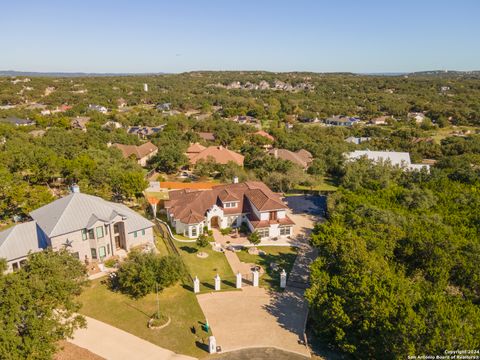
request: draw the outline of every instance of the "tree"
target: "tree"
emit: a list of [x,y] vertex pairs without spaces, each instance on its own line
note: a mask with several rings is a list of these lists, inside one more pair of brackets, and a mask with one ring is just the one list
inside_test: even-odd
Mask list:
[[80,307],[77,298],[86,282],[86,270],[83,264],[73,257],[65,250],[55,252],[47,250],[29,255],[26,265],[16,272],[0,276],[0,337],[0,359],[50,359],[55,352],[58,341],[72,336],[74,330],[85,325],[84,317],[76,314]]
[[183,149],[173,144],[168,145],[160,147],[158,153],[148,162],[152,167],[162,172],[169,174],[173,173],[179,169],[179,168],[188,164],[188,159],[184,153]]
[[157,283],[160,290],[174,284],[184,277],[185,273],[184,265],[181,259],[176,256],[160,256],[154,253],[144,253],[134,250],[129,253],[127,260],[124,261],[117,272],[117,275],[113,285],[117,285],[121,291],[135,298],[140,298],[155,290]]

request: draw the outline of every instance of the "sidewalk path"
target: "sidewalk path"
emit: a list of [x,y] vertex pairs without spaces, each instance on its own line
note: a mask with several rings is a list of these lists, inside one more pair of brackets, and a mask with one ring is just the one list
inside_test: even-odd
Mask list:
[[108,360],[129,360],[133,359],[138,360],[192,360],[196,358],[183,355],[178,355],[171,351],[158,346],[124,331],[107,324],[89,317],[85,317],[87,321],[87,328],[77,330],[74,335],[74,339],[69,341],[74,344],[90,351]]

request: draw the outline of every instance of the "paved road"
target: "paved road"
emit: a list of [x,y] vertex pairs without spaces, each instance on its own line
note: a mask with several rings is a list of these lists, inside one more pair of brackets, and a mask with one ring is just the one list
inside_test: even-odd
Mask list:
[[179,355],[169,350],[160,347],[156,345],[117,328],[92,318],[86,317],[87,321],[87,328],[77,330],[74,335],[74,339],[69,341],[74,344],[90,351],[108,360],[192,360],[196,358],[183,355]]

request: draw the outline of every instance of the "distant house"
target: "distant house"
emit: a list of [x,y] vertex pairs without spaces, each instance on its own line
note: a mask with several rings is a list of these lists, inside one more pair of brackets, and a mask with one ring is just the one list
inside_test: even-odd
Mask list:
[[356,150],[356,151],[345,154],[346,159],[349,161],[353,161],[357,160],[361,158],[366,158],[375,162],[387,162],[391,163],[391,165],[400,167],[408,171],[419,171],[423,169],[430,171],[430,166],[426,164],[412,164],[410,158],[409,152],[378,151],[362,150]]
[[27,119],[22,119],[15,117],[9,117],[1,119],[0,118],[0,122],[11,124],[17,126],[28,126],[35,125],[35,122],[31,120]]
[[317,117],[311,118],[313,117],[300,116],[299,118],[298,116],[298,121],[302,123],[316,123],[320,121],[321,120]]
[[260,123],[259,120],[254,117],[246,115],[239,115],[231,118],[231,120],[240,124],[257,125]]
[[154,156],[158,153],[158,149],[155,145],[150,142],[148,142],[138,146],[134,145],[115,144],[111,145],[115,147],[121,151],[124,158],[129,158],[133,156],[136,160],[138,164],[142,166],[146,166],[148,160]]
[[119,129],[123,127],[124,126],[120,123],[115,121],[110,121],[112,120],[108,121],[104,124],[103,123],[102,128],[111,129]]
[[46,131],[47,130],[33,130],[29,132],[29,136],[30,135],[33,137],[41,137],[45,135]]
[[201,138],[206,141],[215,141],[216,137],[215,137],[214,133],[210,132],[199,132],[198,134],[200,138]]
[[354,117],[350,117],[342,115],[336,115],[329,118],[325,119],[325,124],[335,126],[352,126],[360,121],[360,119]]
[[362,143],[370,140],[372,138],[368,137],[355,137],[351,136],[344,140],[346,141],[346,142],[358,145]]
[[160,103],[156,105],[156,109],[160,111],[170,111],[171,107],[171,103]]
[[88,110],[92,111],[96,111],[105,114],[109,111],[108,110],[106,107],[99,105],[94,105],[90,104],[88,107]]
[[124,205],[107,201],[95,196],[80,193],[78,187],[71,194],[55,201],[31,212],[30,215],[33,220],[28,222],[19,224],[0,232],[0,257],[7,260],[7,271],[17,270],[24,264],[29,252],[38,252],[48,247],[54,250],[67,249],[76,259],[92,261],[102,261],[106,258],[120,254],[136,246],[147,244],[153,248],[154,241],[153,228],[154,224]]
[[408,114],[408,118],[414,119],[416,123],[421,123],[425,120],[426,116],[423,113],[419,112],[409,112]]
[[90,118],[88,117],[83,117],[77,116],[71,120],[71,124],[72,128],[81,130],[85,132],[87,131],[87,129],[86,124],[89,122]]
[[313,157],[311,153],[306,150],[302,149],[295,152],[285,149],[272,149],[268,153],[276,158],[278,158],[289,161],[299,166],[304,169],[306,169],[310,166],[313,161]]
[[61,104],[63,105],[58,106],[53,112],[57,113],[58,112],[65,112],[72,109],[72,106],[65,104]]
[[133,134],[138,136],[139,137],[144,139],[159,132],[163,131],[165,124],[164,124],[152,127],[146,126],[135,126],[129,127],[128,131],[127,129],[128,134]]
[[381,117],[377,117],[370,120],[370,124],[377,125],[385,125],[390,118],[391,120],[391,116],[379,116]]
[[189,159],[190,164],[194,165],[200,160],[213,159],[216,163],[221,164],[226,164],[231,161],[232,161],[238,165],[243,166],[244,156],[240,154],[230,150],[222,146],[213,146],[205,147],[200,144],[196,143],[190,146],[187,150],[186,154]]
[[117,100],[117,104],[118,108],[125,108],[127,105],[127,101],[125,99],[121,98],[120,98],[118,99]]
[[263,130],[260,130],[256,132],[252,135],[257,135],[265,138],[273,142],[275,141],[275,138],[271,135]]

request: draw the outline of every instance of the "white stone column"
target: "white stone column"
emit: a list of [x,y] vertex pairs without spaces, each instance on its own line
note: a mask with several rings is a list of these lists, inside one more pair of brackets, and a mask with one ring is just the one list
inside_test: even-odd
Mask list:
[[221,280],[219,275],[217,273],[214,279],[215,281],[215,290],[218,291],[221,289]]
[[258,287],[259,285],[259,274],[258,269],[257,271],[256,269],[252,271],[253,279],[253,285],[254,287]]
[[285,288],[286,286],[287,279],[287,275],[284,269],[282,269],[282,271],[280,275],[280,286],[281,288]]
[[239,271],[236,275],[236,287],[237,289],[241,289],[242,287],[242,276],[240,272]]
[[216,340],[214,336],[210,336],[209,339],[209,353],[211,354],[216,353]]
[[197,276],[195,276],[193,283],[194,289],[194,293],[199,293],[200,291],[200,282]]

